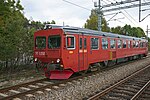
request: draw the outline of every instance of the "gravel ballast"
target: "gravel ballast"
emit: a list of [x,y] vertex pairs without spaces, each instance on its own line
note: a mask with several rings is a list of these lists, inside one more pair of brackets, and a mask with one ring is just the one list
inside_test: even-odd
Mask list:
[[146,58],[146,59],[139,60],[135,62],[125,65],[121,67],[117,67],[113,69],[106,71],[104,71],[92,76],[86,77],[84,79],[67,83],[65,86],[62,86],[58,88],[54,88],[49,90],[49,88],[47,91],[43,91],[43,93],[39,94],[40,93],[35,93],[33,98],[31,99],[49,100],[80,100],[84,98],[87,98],[87,96],[91,95],[98,91],[99,91],[107,86],[108,86],[129,75],[145,66],[150,64],[150,58]]

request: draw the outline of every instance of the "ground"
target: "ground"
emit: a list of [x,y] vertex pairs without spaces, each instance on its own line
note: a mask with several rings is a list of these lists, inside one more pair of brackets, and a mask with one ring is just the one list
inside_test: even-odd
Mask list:
[[3,88],[4,88],[18,84],[25,83],[31,81],[40,79],[44,78],[44,73],[41,71],[38,72],[34,69],[36,68],[28,68],[28,69],[26,68],[30,66],[26,66],[23,70],[19,71],[17,71],[14,73],[9,74],[8,72],[7,74],[5,73],[1,74],[0,77],[0,89]]

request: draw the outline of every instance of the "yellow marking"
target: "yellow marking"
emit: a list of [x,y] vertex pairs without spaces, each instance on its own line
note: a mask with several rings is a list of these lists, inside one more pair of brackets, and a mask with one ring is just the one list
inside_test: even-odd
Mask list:
[[73,51],[69,51],[69,54],[73,54]]
[[87,51],[88,50],[84,50],[85,54]]
[[112,60],[112,52],[110,50],[110,60]]
[[83,51],[84,50],[79,50],[79,53],[82,53]]

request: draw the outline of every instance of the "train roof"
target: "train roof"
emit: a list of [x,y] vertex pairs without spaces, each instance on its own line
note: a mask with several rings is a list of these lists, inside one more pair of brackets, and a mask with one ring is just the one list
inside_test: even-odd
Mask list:
[[88,29],[76,27],[64,26],[53,25],[49,24],[51,25],[48,24],[48,28],[53,28],[51,29],[59,28],[63,29],[65,33],[66,32],[74,33],[81,34],[82,33],[86,35],[91,35],[102,36],[109,37],[118,38],[122,38],[132,40],[137,40],[148,41],[146,39],[140,38],[129,36],[122,35],[109,32],[105,32],[99,31]]

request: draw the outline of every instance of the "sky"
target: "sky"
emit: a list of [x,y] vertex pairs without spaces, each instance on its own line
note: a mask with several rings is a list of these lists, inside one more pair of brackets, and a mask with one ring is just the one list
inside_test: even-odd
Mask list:
[[[94,6],[94,2],[98,2],[98,0],[21,0],[21,3],[24,8],[24,14],[28,19],[36,21],[42,21],[40,22],[55,20],[56,24],[59,25],[63,25],[63,21],[65,25],[80,27],[83,27],[86,21],[89,17],[91,13],[90,10],[95,8]],[[139,10],[137,6],[136,8],[132,8],[123,10],[119,10],[112,12],[104,12],[105,18],[107,22],[109,27],[123,26],[126,24],[130,25],[133,27],[142,27],[145,32],[147,28],[147,25],[149,25],[149,30],[150,28],[150,16],[149,16],[144,20],[141,22],[139,22]],[[112,3],[115,3],[116,1],[120,2],[121,0],[105,0],[101,0],[101,4],[104,5]],[[142,19],[149,14],[150,14],[150,10],[147,10],[141,13],[141,19]],[[84,8],[79,7],[66,2],[64,1],[68,1],[70,2],[78,5],[84,7]],[[144,9],[150,9],[150,5],[148,6],[142,7],[142,11]],[[117,13],[120,12],[122,13],[117,14],[114,18],[110,20],[111,17],[115,15],[114,14],[111,13]],[[148,2],[150,2],[150,0],[142,0],[143,3]],[[139,2],[133,2],[132,4],[136,4]],[[116,6],[119,7],[124,6],[126,5],[122,5],[120,6]],[[125,4],[127,5],[131,5],[131,2],[130,4]],[[112,14],[113,15],[106,15],[108,14]],[[105,10],[106,8],[102,9]],[[124,0],[122,0],[122,1],[126,1]],[[113,8],[112,6],[111,8]],[[109,8],[110,10],[110,7]],[[150,34],[149,35],[150,37]]]

